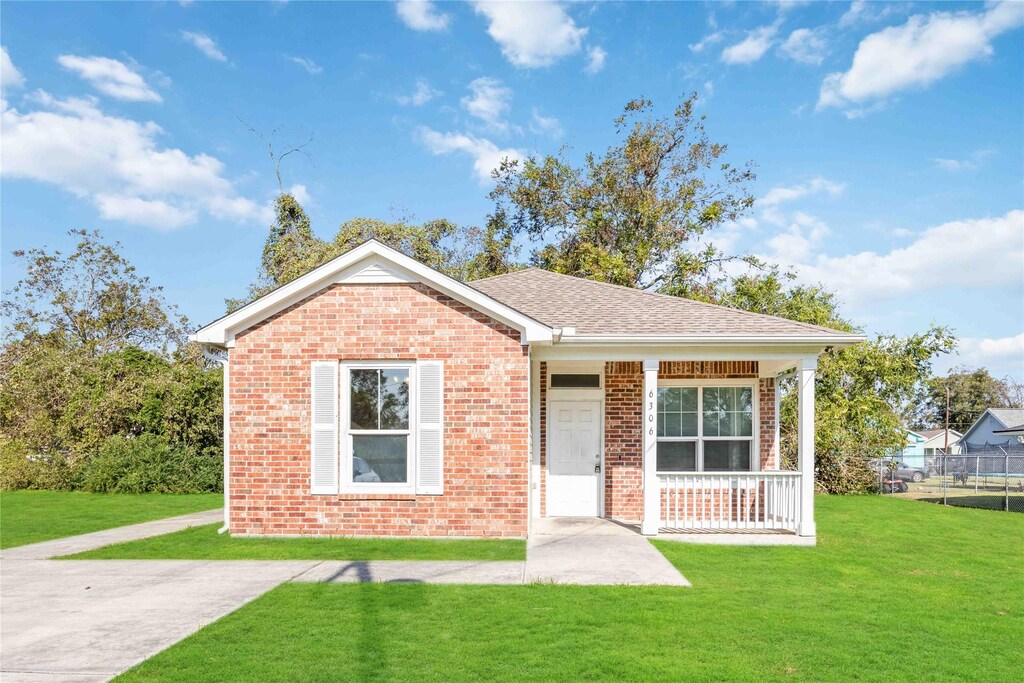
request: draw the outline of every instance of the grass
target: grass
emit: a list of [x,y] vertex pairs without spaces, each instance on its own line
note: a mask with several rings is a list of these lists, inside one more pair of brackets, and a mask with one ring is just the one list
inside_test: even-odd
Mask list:
[[525,540],[490,540],[374,538],[264,538],[246,537],[232,538],[229,534],[217,535],[218,524],[195,527],[164,535],[104,547],[69,556],[63,559],[172,559],[227,560],[423,560],[521,561],[525,558]]
[[2,491],[0,495],[0,549],[17,546],[190,513],[214,509],[222,505],[222,494],[175,495],[155,494],[97,494],[78,492],[35,491]]
[[698,546],[661,541],[655,544],[694,583],[694,588],[531,586],[500,587],[398,584],[285,584],[122,675],[122,681],[355,681],[800,680],[804,681],[903,680],[1018,681],[1024,666],[1021,636],[1024,631],[1024,515],[948,508],[880,497],[818,498],[819,544],[817,548]]

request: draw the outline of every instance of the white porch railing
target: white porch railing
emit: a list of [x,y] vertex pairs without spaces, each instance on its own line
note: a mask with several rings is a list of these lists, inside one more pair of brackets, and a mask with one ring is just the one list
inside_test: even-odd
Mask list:
[[801,473],[797,471],[762,471],[758,472],[708,472],[666,475],[658,474],[661,503],[660,527],[675,530],[762,530],[797,531],[801,515],[800,492]]

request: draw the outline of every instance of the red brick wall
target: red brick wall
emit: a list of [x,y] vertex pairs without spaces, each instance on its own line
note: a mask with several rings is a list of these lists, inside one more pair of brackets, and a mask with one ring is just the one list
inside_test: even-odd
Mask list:
[[[529,412],[528,356],[517,332],[423,285],[336,285],[293,306],[239,335],[230,354],[230,426],[231,430],[230,527],[235,534],[380,535],[413,536],[526,537],[528,520]],[[313,360],[389,360],[440,359],[444,361],[445,403],[444,495],[434,496],[370,494],[310,495],[310,364]]]
[[780,468],[776,439],[775,388],[775,378],[764,378],[759,380],[759,410],[760,420],[759,435],[761,466],[761,470],[770,470]]
[[[605,516],[628,521],[640,521],[643,509],[642,466],[643,375],[641,362],[608,362],[605,368],[605,442],[606,464],[605,493]],[[659,363],[659,379],[727,379],[757,377],[758,365],[756,361],[675,361]],[[771,425],[771,441],[766,441],[763,426],[760,434],[762,466],[774,455],[774,393],[766,405],[765,396],[766,381],[774,389],[774,381],[769,379],[759,381],[760,418],[764,426],[766,419]]]

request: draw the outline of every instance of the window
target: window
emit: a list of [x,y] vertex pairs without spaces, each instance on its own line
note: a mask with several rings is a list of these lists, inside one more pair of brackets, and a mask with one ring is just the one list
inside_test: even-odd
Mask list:
[[600,388],[600,374],[575,374],[562,373],[558,374],[552,374],[550,378],[550,388]]
[[385,367],[351,367],[348,372],[349,384],[348,417],[344,425],[347,431],[352,484],[407,484],[411,483],[411,437],[410,420],[411,366],[389,366]]
[[658,389],[657,471],[662,472],[730,471],[750,471],[753,457],[753,405],[754,387],[750,385],[738,386],[663,386]]

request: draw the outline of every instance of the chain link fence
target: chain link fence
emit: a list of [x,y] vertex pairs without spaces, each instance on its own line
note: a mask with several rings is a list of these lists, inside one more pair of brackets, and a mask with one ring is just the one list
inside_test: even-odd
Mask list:
[[941,455],[927,456],[922,464],[911,466],[896,460],[883,460],[873,463],[878,475],[878,489],[884,494],[954,506],[1009,511],[1024,512],[1024,454],[1009,454],[998,452],[980,452],[961,455]]

